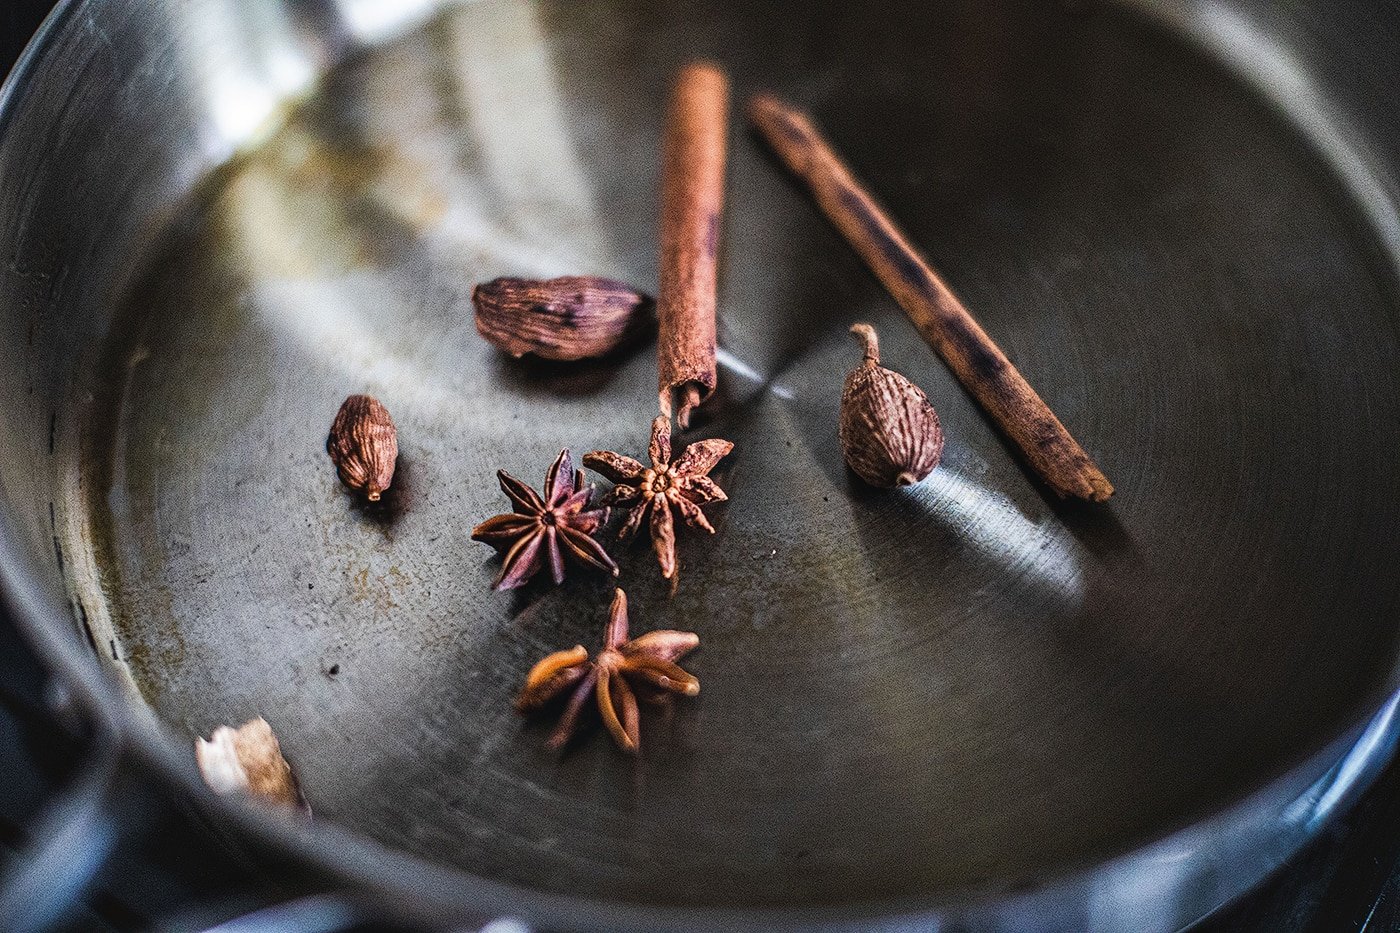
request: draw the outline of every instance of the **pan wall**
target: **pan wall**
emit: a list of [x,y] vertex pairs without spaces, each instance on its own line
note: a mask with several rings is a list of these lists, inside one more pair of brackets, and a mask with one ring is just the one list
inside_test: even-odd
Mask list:
[[[111,383],[92,378],[96,347],[106,342],[113,314],[153,239],[208,173],[266,135],[288,102],[308,91],[323,68],[358,43],[401,25],[374,22],[371,5],[298,4],[296,17],[284,11],[292,5],[206,1],[150,12],[134,1],[74,8],[62,42],[18,90],[0,142],[0,392],[6,411],[0,422],[0,506],[29,554],[26,575],[51,583],[81,570],[62,542],[89,543],[82,514],[64,515],[62,502],[80,502],[80,426],[106,401],[87,394]],[[1203,44],[1232,61],[1306,132],[1338,172],[1337,182],[1362,206],[1381,246],[1380,262],[1393,266],[1400,243],[1395,221],[1396,171],[1387,154],[1400,151],[1396,119],[1388,104],[1400,89],[1393,50],[1399,11],[1392,7],[1292,5],[1286,21],[1269,4],[1142,4],[1138,5],[1196,35]],[[1257,43],[1269,37],[1286,47],[1299,68],[1281,72],[1264,66],[1280,57]],[[100,646],[108,634],[99,629],[87,636]],[[60,603],[68,597],[54,584],[51,596]]]
[[421,0],[386,5],[370,0],[327,0],[307,3],[230,0],[191,0],[179,3],[112,0],[62,4],[8,80],[0,118],[0,471],[0,519],[19,546],[11,572],[39,585],[34,594],[56,607],[69,603],[77,635],[96,645],[104,640],[58,581],[76,570],[63,541],[89,542],[83,516],[63,514],[81,480],[81,425],[106,385],[92,373],[121,297],[165,226],[205,178],[274,130],[291,104],[311,90],[326,69],[361,45],[385,41],[445,4]]

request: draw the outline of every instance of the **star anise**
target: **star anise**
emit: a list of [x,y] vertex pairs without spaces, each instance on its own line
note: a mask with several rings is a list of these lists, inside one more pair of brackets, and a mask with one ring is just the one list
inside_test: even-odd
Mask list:
[[669,694],[698,695],[700,681],[674,663],[700,644],[696,633],[660,629],[630,640],[626,593],[617,588],[609,613],[602,649],[592,662],[582,645],[548,655],[532,668],[515,703],[521,713],[537,711],[572,688],[560,719],[547,744],[556,751],[566,745],[577,730],[580,715],[590,696],[595,696],[603,722],[620,748],[635,754],[640,746],[640,719],[638,695],[649,700],[665,699]]
[[720,439],[702,440],[687,446],[673,463],[671,458],[670,423],[668,417],[660,416],[653,421],[649,455],[652,466],[648,468],[636,460],[610,451],[595,451],[584,455],[583,462],[617,484],[600,500],[603,505],[628,509],[629,513],[618,537],[626,541],[635,535],[649,513],[652,542],[665,579],[672,578],[676,569],[673,509],[685,524],[716,533],[700,509],[702,504],[727,500],[727,495],[707,475],[719,461],[733,449],[733,443]]
[[517,508],[516,512],[496,516],[478,525],[472,532],[472,539],[493,545],[503,556],[502,568],[492,588],[499,590],[519,587],[538,572],[547,560],[555,583],[560,584],[565,577],[564,555],[617,576],[619,568],[592,535],[607,521],[608,508],[586,510],[594,488],[584,486],[584,472],[575,469],[569,451],[564,449],[547,471],[542,497],[526,484],[500,469],[497,474],[501,489]]

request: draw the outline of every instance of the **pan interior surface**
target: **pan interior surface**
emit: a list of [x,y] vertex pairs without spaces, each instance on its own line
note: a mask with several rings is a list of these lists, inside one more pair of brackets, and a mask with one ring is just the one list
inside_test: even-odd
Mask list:
[[[1232,801],[1335,736],[1389,685],[1399,620],[1400,336],[1391,271],[1319,155],[1227,73],[1152,24],[1120,10],[1006,3],[656,3],[481,0],[343,66],[267,143],[207,181],[140,277],[106,348],[83,445],[84,492],[67,506],[92,532],[67,550],[91,562],[93,585],[77,594],[117,668],[164,720],[195,735],[260,714],[272,723],[317,815],[429,859],[545,891],[667,905],[786,906],[935,898],[969,886],[1011,884],[1120,852]],[[550,365],[502,358],[473,329],[470,286],[500,275],[608,274],[654,292],[658,141],[668,76],[698,53],[730,68],[737,96],[770,88],[805,107],[1118,487],[1108,506],[1082,507],[1051,500],[808,200],[735,120],[721,279],[722,388],[692,436],[726,436],[738,447],[715,474],[731,500],[715,510],[716,536],[682,535],[679,585],[664,584],[646,547],[616,547],[635,631],[681,627],[703,639],[687,665],[704,683],[700,697],[645,716],[641,759],[626,758],[596,729],[562,757],[545,750],[548,724],[520,719],[510,706],[527,668],[547,651],[598,644],[612,583],[577,569],[562,586],[492,594],[496,562],[469,530],[508,505],[494,483],[498,467],[537,485],[560,447],[643,453],[656,395],[653,345],[597,363]],[[866,490],[844,470],[835,432],[841,379],[861,356],[845,329],[859,319],[878,326],[885,361],[929,392],[948,435],[944,464],[923,484],[891,493]],[[323,445],[338,403],[355,391],[382,399],[400,427],[397,486],[383,511],[359,508],[337,482]]]

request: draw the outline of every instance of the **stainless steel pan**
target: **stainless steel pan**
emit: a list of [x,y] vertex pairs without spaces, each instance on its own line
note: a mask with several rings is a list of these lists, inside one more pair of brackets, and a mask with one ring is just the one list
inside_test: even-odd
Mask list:
[[[62,4],[0,97],[0,472],[5,530],[0,551],[7,604],[120,748],[235,834],[274,843],[342,888],[438,924],[512,916],[546,928],[868,927],[1170,930],[1189,924],[1258,879],[1319,829],[1390,754],[1400,612],[1400,398],[1398,6],[1338,2],[884,3],[435,3],[110,0]],[[504,274],[600,273],[653,288],[658,121],[668,74],[697,53],[723,61],[741,93],[769,87],[807,107],[1119,487],[1107,508],[1048,499],[872,279],[755,141],[735,127],[722,285],[723,392],[698,430],[737,441],[717,537],[685,540],[680,586],[670,594],[641,550],[622,562],[637,626],[696,629],[702,697],[646,724],[646,753],[634,763],[597,735],[558,759],[508,705],[524,671],[544,651],[597,640],[609,586],[586,577],[508,597],[488,592],[493,563],[466,533],[500,506],[494,469],[534,478],[560,447],[641,449],[655,391],[652,348],[598,366],[525,366],[501,359],[474,334],[467,297],[473,282]],[[835,430],[839,380],[859,355],[844,333],[855,318],[878,324],[886,360],[929,390],[949,435],[945,465],[916,489],[872,495],[841,469]],[[204,792],[189,755],[192,736],[261,713],[275,725],[318,817],[310,827]],[[401,427],[400,489],[385,512],[359,510],[339,487],[321,446],[338,401],[357,390],[381,397]]]

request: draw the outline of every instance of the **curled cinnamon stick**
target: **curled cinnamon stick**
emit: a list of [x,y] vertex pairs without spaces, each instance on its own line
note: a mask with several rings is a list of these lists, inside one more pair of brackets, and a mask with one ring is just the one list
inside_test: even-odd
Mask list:
[[710,396],[716,386],[716,271],[727,150],[728,80],[713,64],[699,62],[687,65],[677,75],[667,117],[663,152],[658,311],[658,361],[660,412],[669,418],[674,403],[679,402],[676,419],[682,428],[688,427],[691,410]]
[[1031,466],[1057,494],[1104,502],[1113,492],[1113,486],[1025,379],[847,168],[807,115],[766,93],[749,99],[747,117],[791,171],[807,185],[818,205],[901,305],[924,339],[939,353],[965,387],[1021,451]]

